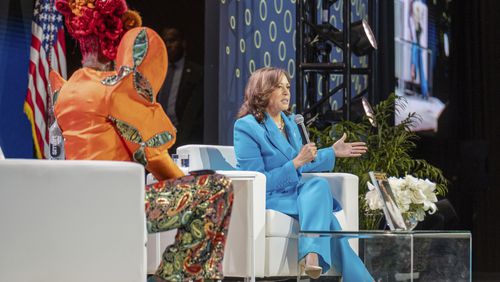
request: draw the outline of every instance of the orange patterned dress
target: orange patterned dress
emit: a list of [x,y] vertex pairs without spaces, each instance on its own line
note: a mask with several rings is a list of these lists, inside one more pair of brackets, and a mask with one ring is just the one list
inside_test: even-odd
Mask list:
[[55,71],[51,73],[52,88],[56,90],[55,99],[55,116],[65,139],[66,159],[75,159],[136,161],[144,165],[160,182],[146,187],[146,204],[147,226],[149,232],[159,232],[177,228],[176,242],[165,250],[162,260],[155,277],[162,281],[186,281],[210,279],[222,279],[222,261],[233,198],[232,185],[228,179],[220,175],[183,176],[182,171],[174,164],[167,151],[175,142],[176,130],[164,112],[160,104],[156,102],[156,96],[165,78],[167,67],[167,53],[163,41],[153,30],[146,28],[135,28],[127,32],[120,43],[116,61],[116,71],[106,72],[83,68],[75,72],[66,83]]

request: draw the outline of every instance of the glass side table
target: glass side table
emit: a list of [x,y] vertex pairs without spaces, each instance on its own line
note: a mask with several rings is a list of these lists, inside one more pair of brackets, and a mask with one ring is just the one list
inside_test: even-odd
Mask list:
[[[376,231],[334,231],[326,232],[304,231],[299,232],[299,237],[330,237],[334,239],[347,240],[358,253],[368,270],[376,281],[451,281],[472,281],[471,268],[472,261],[471,256],[472,247],[470,231]],[[297,281],[302,278],[299,270]],[[332,277],[332,281],[338,281]]]

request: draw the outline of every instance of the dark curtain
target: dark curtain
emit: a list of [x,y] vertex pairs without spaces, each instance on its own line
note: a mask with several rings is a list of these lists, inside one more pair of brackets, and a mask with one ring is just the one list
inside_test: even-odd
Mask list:
[[494,177],[500,175],[500,120],[499,116],[500,92],[496,86],[496,82],[500,82],[498,67],[500,63],[499,48],[500,33],[498,28],[500,24],[500,1],[492,0],[471,1],[467,0],[453,0],[452,4],[450,76],[448,77],[450,90],[440,94],[448,106],[440,117],[438,134],[421,134],[415,156],[426,159],[443,170],[450,182],[448,198],[455,208],[460,220],[459,229],[472,230],[473,246],[473,281],[493,281],[500,278],[498,267],[500,263],[500,245],[497,240],[500,236],[500,227],[497,222],[500,217],[499,201],[500,197],[500,183]]
[[[494,177],[500,175],[500,120],[499,116],[500,94],[496,84],[500,81],[500,73],[497,69],[500,65],[499,47],[500,35],[500,2],[496,0],[469,1],[465,0],[453,0],[452,45],[453,55],[452,66],[452,91],[450,97],[451,120],[448,125],[452,128],[450,136],[459,141],[459,153],[456,160],[459,165],[457,181],[454,181],[454,198],[459,199],[462,207],[469,206],[460,211],[463,224],[473,231],[473,270],[478,273],[499,273],[500,257],[500,245],[497,240],[500,236],[500,227],[497,223],[500,216],[499,202],[500,196],[500,186]],[[483,278],[479,274],[477,281]]]
[[395,73],[394,38],[394,1],[383,1],[380,0],[372,2],[376,5],[377,12],[376,27],[374,31],[377,37],[378,48],[376,54],[377,61],[375,64],[375,92],[374,103],[377,103],[387,98],[390,93],[394,92],[395,86]]

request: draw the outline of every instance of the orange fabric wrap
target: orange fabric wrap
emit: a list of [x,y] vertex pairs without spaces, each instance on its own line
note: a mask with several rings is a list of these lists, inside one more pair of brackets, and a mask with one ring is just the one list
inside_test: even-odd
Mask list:
[[123,65],[133,67],[133,51],[134,41],[140,31],[145,29],[147,33],[148,45],[147,52],[142,62],[137,69],[150,83],[154,94],[153,103],[139,95],[134,86],[132,72],[115,85],[111,86],[105,85],[100,81],[118,72],[102,72],[87,68],[78,69],[62,87],[55,108],[56,117],[65,137],[66,159],[120,160],[125,161],[132,161],[134,152],[139,149],[140,144],[128,141],[120,135],[110,117],[123,121],[137,129],[141,137],[145,141],[162,132],[167,131],[173,136],[172,140],[158,147],[145,147],[145,154],[147,162],[146,168],[158,179],[177,178],[185,175],[173,162],[168,153],[168,149],[175,143],[176,130],[164,112],[160,104],[156,103],[156,96],[166,75],[167,67],[167,54],[165,46],[162,40],[153,30],[143,27],[132,29],[125,34],[118,48],[116,63],[116,71]]

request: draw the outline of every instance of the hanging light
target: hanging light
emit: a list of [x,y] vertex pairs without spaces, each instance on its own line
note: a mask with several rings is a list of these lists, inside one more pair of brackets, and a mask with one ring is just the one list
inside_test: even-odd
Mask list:
[[377,43],[374,35],[369,25],[366,20],[362,20],[351,24],[351,41],[352,49],[353,53],[358,56],[362,56],[367,54],[372,51],[377,49]]
[[375,118],[375,114],[371,105],[368,101],[366,97],[362,97],[362,103],[365,115],[368,119],[370,123],[373,127],[377,127],[377,124]]
[[[354,54],[358,56],[362,56],[367,54],[377,49],[377,43],[374,35],[367,21],[363,19],[363,20],[351,23],[350,29],[350,33],[351,49]],[[338,46],[341,47],[343,46],[343,32],[334,28],[329,30],[331,35],[329,39]]]
[[[355,55],[360,56],[366,55],[373,51],[377,49],[377,42],[373,33],[367,21],[363,19],[359,21],[351,23],[350,30],[350,34],[351,50]],[[333,43],[340,48],[344,48],[344,38],[343,31],[339,30],[334,27],[329,23],[323,23],[319,25],[313,25],[309,24],[315,31],[318,37],[329,41]]]

